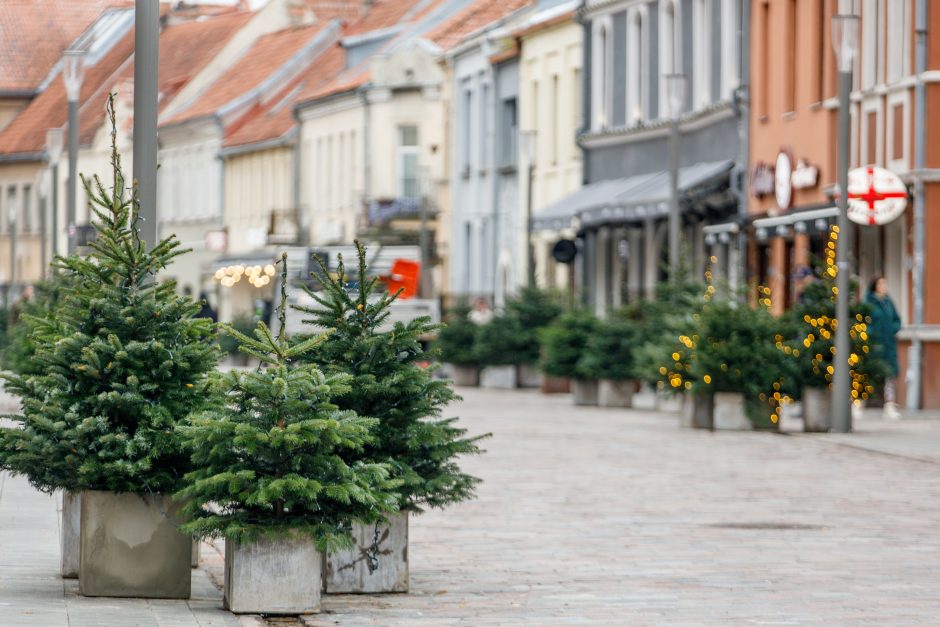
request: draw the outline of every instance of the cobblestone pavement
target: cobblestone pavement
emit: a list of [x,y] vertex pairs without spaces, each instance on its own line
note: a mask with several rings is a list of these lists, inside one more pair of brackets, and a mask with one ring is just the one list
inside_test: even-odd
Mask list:
[[[940,421],[907,421],[891,424],[865,419],[851,436],[680,431],[675,415],[638,411],[572,407],[568,397],[547,397],[531,392],[466,391],[464,403],[453,409],[472,433],[493,432],[485,455],[463,461],[467,470],[485,479],[474,501],[415,517],[411,522],[411,594],[326,596],[321,614],[302,619],[309,625],[686,625],[713,624],[936,625],[940,614]],[[208,574],[218,577],[222,563],[209,547],[205,568],[193,577],[201,583],[200,599],[186,603],[83,599],[54,575],[59,553],[52,500],[7,477],[0,495],[0,625],[196,625],[239,624],[221,610]]]

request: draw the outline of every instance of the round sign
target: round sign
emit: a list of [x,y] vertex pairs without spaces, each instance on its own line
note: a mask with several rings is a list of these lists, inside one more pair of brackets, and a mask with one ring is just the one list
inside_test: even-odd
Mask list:
[[552,253],[553,257],[557,262],[567,264],[571,263],[575,259],[577,252],[577,248],[574,241],[566,239],[559,240],[554,246]]
[[907,205],[907,189],[904,183],[895,173],[881,167],[863,167],[850,170],[848,177],[848,200],[847,217],[854,222],[865,225],[883,225],[895,220],[903,213]]
[[782,151],[778,153],[775,166],[775,198],[779,209],[784,210],[789,209],[792,203],[792,160],[786,151]]

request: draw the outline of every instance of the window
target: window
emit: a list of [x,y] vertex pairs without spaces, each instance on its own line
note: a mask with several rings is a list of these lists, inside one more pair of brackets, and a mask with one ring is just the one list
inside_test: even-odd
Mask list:
[[500,122],[501,126],[500,134],[501,140],[500,163],[501,166],[514,166],[517,161],[518,121],[517,120],[517,103],[516,98],[510,98],[502,101]]
[[891,160],[899,160],[904,159],[905,155],[904,146],[904,108],[903,104],[896,104],[891,107],[891,114],[892,136]]
[[739,86],[739,25],[738,0],[721,0],[721,9],[720,32],[721,75],[720,79],[721,91],[720,98],[730,98],[734,89]]
[[321,210],[325,209],[324,197],[322,192],[325,186],[324,182],[325,178],[325,165],[324,144],[323,137],[317,139],[316,143],[315,174],[316,188],[313,192],[313,196],[316,200],[318,209]]
[[572,109],[574,115],[573,128],[577,130],[582,128],[583,121],[582,118],[582,96],[583,94],[581,80],[581,72],[580,68],[573,68],[573,81],[572,88],[569,90],[573,98]]
[[869,111],[865,113],[866,127],[866,138],[865,165],[875,165],[878,163],[877,144],[877,134],[878,130],[877,119],[877,111]]
[[694,0],[693,9],[693,75],[691,79],[693,94],[693,108],[700,108],[709,104],[711,100],[710,88],[711,82],[711,56],[712,46],[710,32],[712,21],[711,0]]
[[[681,11],[677,0],[663,0],[660,4],[660,44],[659,49],[660,75],[683,73],[682,60],[682,44]],[[667,97],[665,81],[660,81],[660,92],[659,103],[667,103]],[[665,117],[667,112],[665,106],[660,104],[661,117]]]
[[23,186],[22,209],[22,226],[19,231],[22,233],[32,233],[34,229],[32,210],[32,193],[31,185],[27,184]]
[[866,89],[872,88],[882,80],[883,46],[883,0],[864,0],[861,18],[862,39],[861,44],[861,88]]
[[326,155],[325,164],[326,170],[325,189],[326,205],[329,211],[334,208],[333,193],[334,160],[335,158],[333,147],[333,137],[331,134],[326,141]]
[[611,51],[612,44],[610,35],[611,27],[611,19],[608,15],[596,19],[593,24],[593,59],[594,69],[592,91],[592,129],[607,128],[611,106],[611,92],[610,88],[612,80]]
[[559,89],[559,78],[557,74],[552,74],[552,92],[549,104],[551,116],[551,120],[549,128],[551,157],[551,164],[556,165],[558,161],[558,137],[560,132],[559,125],[558,107]]
[[418,131],[416,125],[399,126],[398,165],[399,187],[398,193],[400,197],[409,198],[416,198],[420,196],[418,176]]
[[647,66],[649,58],[648,51],[648,39],[646,31],[646,14],[644,9],[636,9],[628,15],[627,44],[627,92],[626,96],[627,108],[626,117],[628,125],[635,125],[647,117],[648,97],[648,73]]
[[17,190],[16,186],[9,186],[7,189],[7,194],[6,211],[4,217],[7,223],[7,230],[10,234],[17,230],[16,220],[17,218],[16,204],[17,206],[16,195]]
[[489,86],[486,82],[481,84],[481,94],[479,110],[479,128],[480,134],[478,146],[479,154],[479,162],[481,170],[485,170],[488,165],[488,156],[489,118],[488,114]]
[[886,82],[892,82],[896,81],[910,73],[910,56],[911,8],[909,0],[888,0],[886,15],[888,20],[887,67]]
[[787,17],[785,26],[786,30],[786,53],[779,58],[778,62],[784,64],[784,112],[796,112],[796,68],[798,64],[796,60],[797,48],[797,19],[796,0],[786,0]]
[[769,98],[770,72],[769,19],[770,7],[768,3],[758,4],[760,13],[759,18],[760,21],[759,38],[761,49],[761,55],[760,59],[762,80],[758,81],[759,88],[758,95],[758,114],[762,117],[766,118],[769,114]]
[[[462,169],[464,173],[468,173],[471,166],[472,158],[471,150],[473,119],[473,95],[472,90],[468,87],[463,90],[463,115],[460,117],[463,119],[461,147],[462,159]],[[464,82],[468,84],[469,80]]]

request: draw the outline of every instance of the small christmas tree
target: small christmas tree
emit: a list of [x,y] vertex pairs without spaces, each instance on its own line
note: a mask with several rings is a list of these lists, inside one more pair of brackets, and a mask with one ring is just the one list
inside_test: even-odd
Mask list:
[[[280,535],[293,531],[312,536],[321,550],[350,544],[348,532],[353,520],[371,521],[397,509],[396,481],[390,480],[388,465],[359,461],[347,464],[342,457],[356,457],[371,440],[370,430],[379,422],[338,408],[331,399],[351,392],[349,375],[335,372],[325,376],[314,364],[302,362],[326,345],[327,335],[316,336],[291,345],[284,336],[286,313],[286,270],[282,270],[279,335],[275,338],[264,322],[259,322],[252,338],[225,324],[225,331],[240,342],[240,349],[267,367],[248,372],[232,370],[214,382],[223,399],[217,407],[206,410],[179,429],[191,450],[195,470],[185,477],[188,484],[178,495],[187,502],[186,511],[193,518],[182,529],[198,537],[219,536],[239,540],[252,540],[263,534]],[[279,263],[286,267],[286,254]]]
[[577,309],[563,314],[541,332],[543,352],[541,367],[542,371],[552,376],[580,379],[597,379],[596,373],[584,369],[582,359],[585,355],[589,339],[598,332],[599,321],[595,315],[587,310]]
[[432,359],[420,342],[438,328],[425,316],[404,323],[397,322],[385,331],[381,328],[390,315],[390,306],[398,294],[381,293],[373,297],[378,280],[368,275],[364,248],[356,241],[358,253],[358,288],[352,293],[347,292],[345,270],[341,257],[336,276],[331,276],[321,262],[324,292],[307,292],[320,306],[297,308],[310,316],[304,322],[331,333],[329,341],[302,357],[329,374],[344,373],[351,375],[350,387],[334,399],[340,408],[377,419],[373,432],[374,440],[366,445],[361,453],[345,457],[349,460],[389,463],[393,477],[401,481],[399,506],[402,511],[421,511],[425,506],[440,507],[473,497],[478,479],[462,472],[454,459],[459,455],[480,453],[477,443],[483,436],[465,437],[466,430],[455,426],[456,418],[441,419],[443,409],[457,398],[449,381],[435,379],[431,370],[420,365]]
[[31,374],[7,377],[8,389],[22,399],[23,415],[10,417],[20,425],[0,432],[0,467],[27,476],[34,486],[43,491],[88,489],[144,493],[174,492],[189,463],[173,430],[177,422],[205,403],[207,375],[217,364],[217,350],[211,321],[193,318],[200,305],[177,296],[175,283],[157,281],[157,273],[184,252],[175,238],[166,238],[149,250],[139,236],[137,199],[126,191],[116,141],[113,95],[107,104],[112,126],[112,163],[114,183],[109,193],[98,178],[83,181],[94,208],[96,236],[90,256],[58,257],[53,265],[64,277],[65,289],[54,316],[29,318],[30,336],[36,344]]
[[464,305],[454,308],[450,311],[445,324],[440,330],[434,347],[439,351],[442,361],[459,365],[475,365],[480,362],[474,348],[480,327],[469,319],[470,308]]

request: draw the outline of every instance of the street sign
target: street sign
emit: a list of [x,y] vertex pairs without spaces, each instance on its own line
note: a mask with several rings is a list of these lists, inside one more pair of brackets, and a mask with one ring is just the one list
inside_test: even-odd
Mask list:
[[851,169],[848,176],[848,200],[847,217],[854,222],[865,225],[883,225],[895,220],[903,213],[907,205],[907,189],[904,183],[895,173],[883,168],[871,166]]

